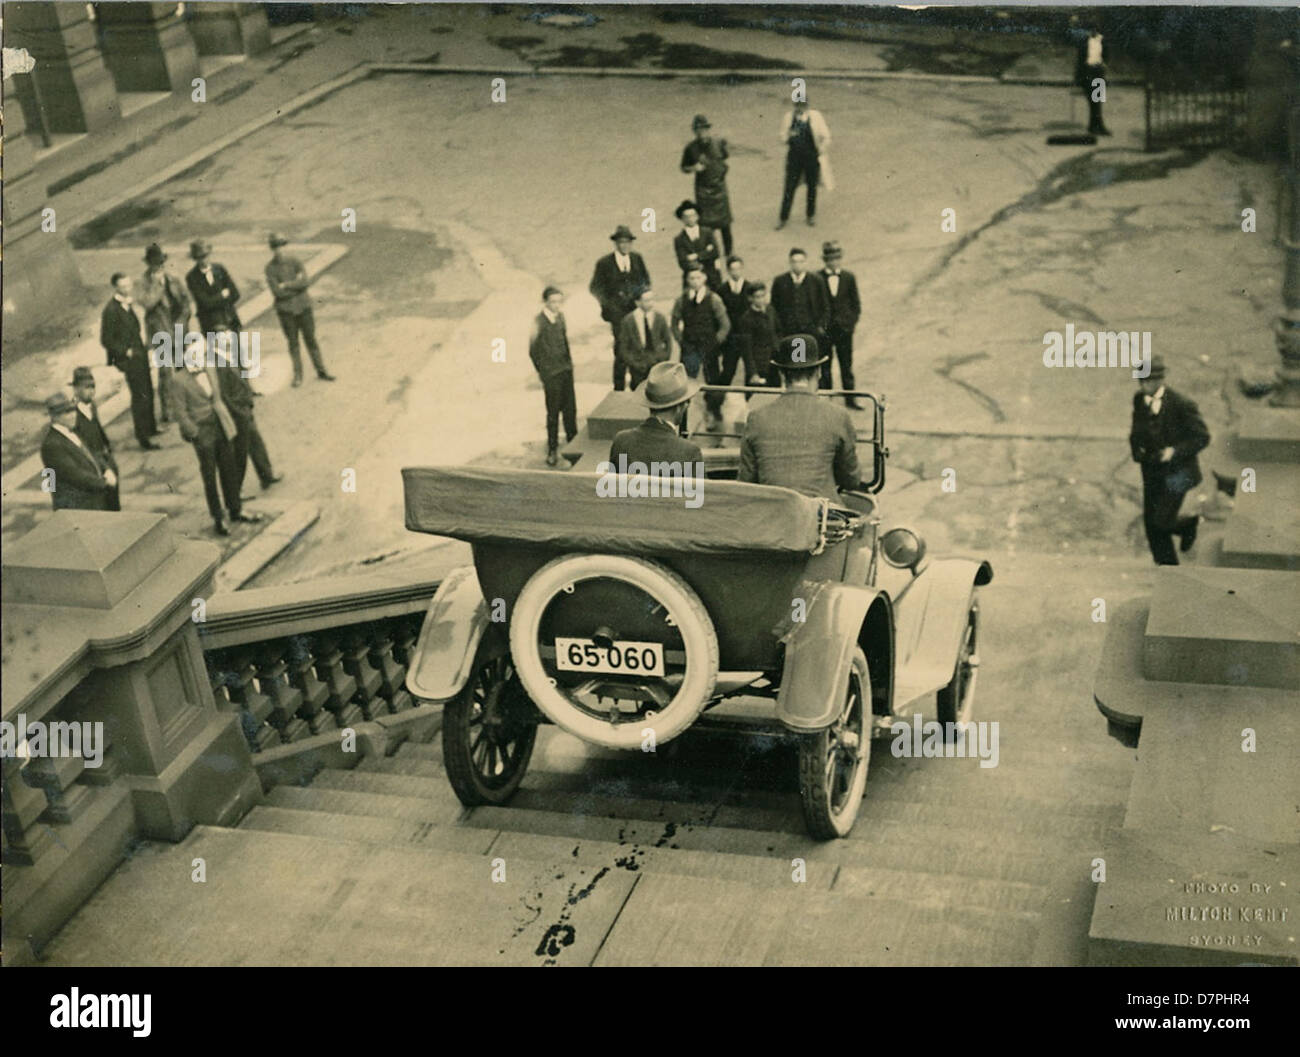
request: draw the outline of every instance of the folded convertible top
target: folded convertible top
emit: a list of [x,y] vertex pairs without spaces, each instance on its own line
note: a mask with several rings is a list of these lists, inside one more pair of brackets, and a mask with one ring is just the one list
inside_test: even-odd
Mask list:
[[[809,552],[818,546],[819,501],[789,489],[728,481],[696,480],[689,494],[672,478],[640,478],[598,474],[463,467],[416,467],[403,469],[406,528],[472,542],[512,542],[549,545],[566,549],[631,554],[670,553]],[[635,490],[645,487],[662,493],[641,497]]]

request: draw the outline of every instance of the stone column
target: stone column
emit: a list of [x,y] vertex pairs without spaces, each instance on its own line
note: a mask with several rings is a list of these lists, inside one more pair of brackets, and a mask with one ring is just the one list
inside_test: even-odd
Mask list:
[[192,4],[187,7],[186,16],[199,55],[254,55],[270,47],[269,27],[265,10],[259,3],[205,2]]
[[4,4],[5,47],[25,48],[36,61],[31,81],[48,133],[84,133],[96,131],[120,120],[120,111],[113,79],[99,50],[95,27],[83,3],[26,2],[22,0]]
[[1289,222],[1282,238],[1285,260],[1282,295],[1284,312],[1274,322],[1275,339],[1282,362],[1277,371],[1278,384],[1269,403],[1276,407],[1300,408],[1300,93],[1294,85],[1300,81],[1300,57],[1292,55],[1290,59],[1291,75],[1291,100],[1288,117],[1288,163],[1285,171],[1288,193]]
[[177,3],[133,2],[115,3],[97,5],[101,40],[105,58],[120,92],[146,92],[191,91],[191,80],[199,74],[197,50],[183,18],[177,15]]

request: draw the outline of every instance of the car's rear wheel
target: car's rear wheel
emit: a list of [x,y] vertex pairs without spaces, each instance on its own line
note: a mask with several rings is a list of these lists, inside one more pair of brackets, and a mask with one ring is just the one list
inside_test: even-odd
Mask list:
[[712,621],[696,593],[679,575],[655,561],[620,555],[578,554],[559,557],[536,571],[518,594],[510,619],[510,647],[524,688],[538,708],[563,729],[587,742],[617,749],[643,749],[652,733],[655,745],[667,742],[692,724],[713,695],[719,664],[719,647]]
[[870,677],[865,655],[859,647],[854,653],[842,708],[831,726],[816,733],[801,735],[799,745],[799,777],[802,806],[809,832],[817,839],[833,839],[846,836],[851,830],[856,819],[865,789],[870,757]]
[[530,760],[537,732],[537,716],[518,678],[508,652],[499,646],[493,648],[486,637],[475,659],[473,670],[464,688],[444,705],[442,736],[444,766],[453,789],[460,801],[467,806],[505,803],[518,789]]
[[955,665],[952,680],[937,693],[937,720],[945,726],[945,734],[950,730],[945,724],[963,724],[969,722],[973,713],[974,692],[979,663],[978,653],[979,617],[978,600],[973,599],[968,613],[968,617]]

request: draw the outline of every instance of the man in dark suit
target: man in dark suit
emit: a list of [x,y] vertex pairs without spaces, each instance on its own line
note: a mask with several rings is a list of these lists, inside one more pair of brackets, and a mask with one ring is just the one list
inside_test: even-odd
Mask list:
[[613,384],[614,390],[624,390],[628,364],[617,355],[623,321],[634,308],[639,293],[650,286],[650,277],[642,256],[630,249],[635,236],[626,225],[619,225],[610,237],[615,243],[615,251],[597,260],[588,291],[600,303],[602,319],[610,324],[614,340]]
[[814,336],[806,334],[783,337],[773,362],[780,373],[784,391],[780,398],[750,414],[741,444],[738,481],[789,487],[805,494],[838,502],[838,489],[860,489],[861,483],[854,427],[847,409],[817,396],[819,368],[824,361]]
[[1102,34],[1094,29],[1078,35],[1075,79],[1089,104],[1089,132],[1096,135],[1110,136],[1112,132],[1105,126],[1102,114],[1106,69],[1106,49]]
[[651,369],[656,363],[669,360],[674,349],[668,319],[655,309],[654,291],[646,287],[637,299],[636,306],[622,321],[616,353],[626,366],[629,373],[629,388],[635,389],[643,383]]
[[[853,365],[853,334],[861,314],[861,306],[856,278],[853,273],[841,267],[843,252],[838,241],[827,241],[823,246],[824,267],[821,274],[827,290],[829,305],[829,318],[827,329],[828,350],[839,362],[842,389],[849,390],[855,389]],[[829,355],[821,373],[821,388],[833,388],[831,361]],[[846,397],[847,406],[854,409],[861,409],[857,397]]]
[[717,233],[712,229],[701,224],[699,210],[692,200],[684,200],[674,212],[683,225],[683,229],[674,239],[674,250],[683,275],[683,289],[687,288],[687,275],[694,266],[702,266],[709,287],[716,290],[722,284],[717,262],[722,254]]
[[778,372],[772,365],[772,360],[778,348],[777,322],[775,314],[768,301],[766,283],[753,283],[749,297],[749,307],[737,323],[736,331],[740,354],[744,363],[749,384],[779,387],[780,383]]
[[240,291],[224,267],[211,261],[212,243],[199,238],[191,243],[190,256],[197,263],[186,275],[186,284],[194,300],[200,330],[209,333],[225,330],[240,331],[242,324],[235,307],[240,298]]
[[821,276],[807,271],[807,255],[803,249],[796,247],[791,249],[789,256],[790,270],[774,278],[771,287],[771,303],[777,317],[780,336],[799,334],[811,334],[820,341],[824,341],[830,317],[830,303],[825,283]]
[[160,432],[154,414],[154,393],[150,370],[150,356],[143,339],[143,323],[132,298],[132,280],[122,272],[111,276],[114,293],[101,314],[100,341],[106,351],[108,364],[123,372],[131,397],[131,406],[135,436],[144,450],[157,450],[160,446],[151,439]]
[[[749,309],[749,300],[754,284],[744,277],[744,261],[740,256],[732,254],[726,259],[727,275],[717,292],[721,298],[726,309],[731,326],[730,332],[722,350],[720,376],[721,384],[729,384],[732,380],[737,364],[743,361],[738,324]],[[752,380],[747,367],[742,383],[748,383]]]
[[[283,479],[283,475],[275,473],[254,416],[254,391],[241,373],[237,355],[227,357],[214,356],[222,397],[235,423],[237,433],[231,440],[231,452],[236,470],[235,479],[242,496],[242,486],[250,457],[263,490]],[[213,336],[215,341],[227,340],[230,350],[234,350],[236,337],[233,332],[223,332]]]
[[[146,270],[142,276],[137,291],[137,300],[145,315],[145,335],[150,344],[158,333],[174,334],[174,328],[179,325],[183,332],[188,326],[192,306],[184,284],[164,267],[168,256],[157,242],[147,246],[145,257]],[[170,381],[175,368],[175,363],[159,363],[157,369],[160,422],[170,422]]]
[[645,463],[648,471],[652,463],[667,464],[670,475],[699,477],[703,475],[703,456],[700,447],[680,436],[680,430],[690,401],[699,388],[699,384],[691,380],[680,362],[656,364],[651,368],[641,391],[642,397],[651,413],[645,422],[636,427],[618,432],[611,445],[610,460],[616,473],[636,462]]
[[[703,366],[705,382],[711,385],[720,384],[721,368],[719,355],[730,334],[730,321],[721,297],[709,290],[704,269],[697,264],[687,273],[688,289],[675,301],[672,313],[673,334],[681,350],[681,360],[688,376],[695,379]],[[720,429],[722,424],[721,412],[725,394],[710,391],[704,395],[710,430]]]
[[1199,520],[1197,516],[1178,517],[1184,494],[1203,480],[1196,454],[1209,445],[1210,435],[1195,403],[1165,385],[1166,367],[1161,357],[1152,355],[1148,377],[1140,380],[1140,391],[1134,395],[1130,447],[1133,460],[1140,465],[1143,485],[1144,528],[1153,558],[1158,565],[1178,565],[1179,561],[1172,542],[1172,536],[1180,536],[1180,550],[1187,552],[1195,543]]
[[572,441],[578,432],[573,368],[565,318],[562,312],[564,294],[557,288],[549,285],[543,292],[543,308],[533,322],[529,340],[529,355],[543,386],[545,401],[547,437],[547,466],[558,466],[558,421],[563,418],[567,441]]
[[117,486],[116,471],[100,464],[75,431],[77,405],[61,391],[44,401],[50,418],[50,426],[42,442],[41,455],[44,471],[42,476],[51,495],[54,509],[111,510],[110,499]]
[[100,467],[112,472],[113,481],[106,499],[105,510],[120,511],[120,500],[117,480],[120,474],[110,443],[100,421],[94,400],[96,387],[95,378],[89,366],[77,366],[74,371],[72,383],[76,410],[75,433],[92,455]]

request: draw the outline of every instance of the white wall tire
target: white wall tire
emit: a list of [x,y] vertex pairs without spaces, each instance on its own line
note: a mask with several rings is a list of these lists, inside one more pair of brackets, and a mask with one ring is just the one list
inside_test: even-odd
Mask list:
[[[561,728],[589,743],[620,749],[642,749],[647,728],[652,729],[656,745],[670,741],[693,723],[713,695],[719,664],[719,649],[712,621],[696,593],[679,575],[657,563],[636,557],[578,553],[554,559],[534,573],[519,594],[509,621],[511,653],[521,682],[536,706]],[[666,611],[683,647],[685,662],[673,695],[652,717],[625,722],[595,714],[560,686],[542,656],[539,638],[546,609],[561,592],[572,591],[585,580],[616,581],[632,587],[655,599]],[[618,616],[592,613],[592,629]]]

